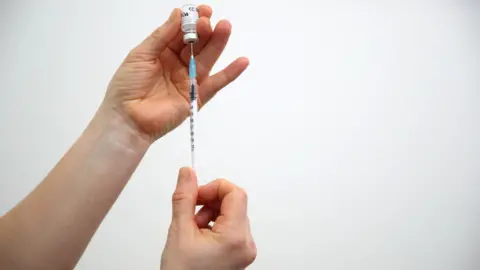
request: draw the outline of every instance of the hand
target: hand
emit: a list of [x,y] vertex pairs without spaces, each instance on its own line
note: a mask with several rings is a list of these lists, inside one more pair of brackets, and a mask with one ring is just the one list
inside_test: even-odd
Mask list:
[[[247,216],[247,197],[244,190],[225,180],[217,180],[198,188],[197,179],[194,172],[187,167],[180,170],[176,189],[173,198],[172,221],[166,246],[162,255],[161,270],[208,270],[243,269],[252,263],[256,256],[256,248],[250,231],[249,220]],[[204,205],[199,211],[195,216],[195,205]],[[214,221],[213,228],[208,225],[210,221]]]
[[[184,121],[189,113],[189,88],[188,65],[190,54],[190,45],[186,46],[183,42],[183,33],[181,29],[181,13],[179,9],[175,9],[167,21],[130,52],[117,71],[109,85],[104,101],[101,107],[119,114],[143,136],[152,141],[171,131]],[[219,22],[213,32],[210,23],[210,18],[213,12],[209,6],[201,5],[199,9],[199,19],[197,23],[197,30],[200,40],[193,46],[197,64],[198,102],[199,109],[203,106],[221,89],[237,78],[248,66],[248,58],[239,58],[219,73],[209,76],[211,70],[223,51],[231,33],[231,24],[225,20]]]

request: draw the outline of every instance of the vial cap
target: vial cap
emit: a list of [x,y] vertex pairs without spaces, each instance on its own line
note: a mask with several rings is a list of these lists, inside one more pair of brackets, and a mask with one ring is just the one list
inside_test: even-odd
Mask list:
[[184,33],[183,40],[185,44],[192,43],[196,43],[198,39],[198,37],[197,33],[186,33],[185,35]]

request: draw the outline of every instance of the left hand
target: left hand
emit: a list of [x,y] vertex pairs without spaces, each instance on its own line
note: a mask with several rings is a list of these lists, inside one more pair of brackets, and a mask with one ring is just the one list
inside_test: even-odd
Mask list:
[[[143,137],[147,138],[152,142],[180,125],[189,116],[189,88],[188,65],[190,54],[190,46],[183,43],[183,33],[181,29],[181,10],[177,8],[172,13],[167,22],[157,29],[140,44],[130,52],[117,71],[110,83],[104,100],[101,107],[109,111],[115,111]],[[198,41],[194,46],[197,68],[198,97],[199,109],[203,106],[221,89],[237,78],[247,67],[249,63],[247,58],[239,58],[217,74],[209,75],[212,68],[224,50],[231,33],[231,24],[225,20],[220,21],[213,32],[210,23],[212,10],[209,6],[203,5],[199,7],[199,19],[197,23]]]

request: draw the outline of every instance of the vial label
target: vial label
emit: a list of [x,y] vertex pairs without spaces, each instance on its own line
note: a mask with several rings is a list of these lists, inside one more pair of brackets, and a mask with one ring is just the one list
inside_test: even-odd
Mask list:
[[196,24],[199,17],[198,12],[198,8],[194,5],[183,5],[181,9],[181,18],[182,30],[185,32],[196,32]]

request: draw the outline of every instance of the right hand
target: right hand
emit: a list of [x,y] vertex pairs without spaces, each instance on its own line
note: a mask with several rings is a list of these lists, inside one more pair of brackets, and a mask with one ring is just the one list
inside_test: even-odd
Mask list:
[[[254,261],[256,256],[256,248],[250,231],[249,220],[247,216],[247,196],[244,190],[225,180],[216,180],[198,189],[197,179],[194,171],[189,168],[182,168],[179,173],[177,186],[172,199],[173,205],[172,220],[166,245],[162,255],[161,270],[205,270],[244,269]],[[199,212],[195,215],[195,205],[203,205]],[[213,228],[208,225],[210,221],[214,221]]]

